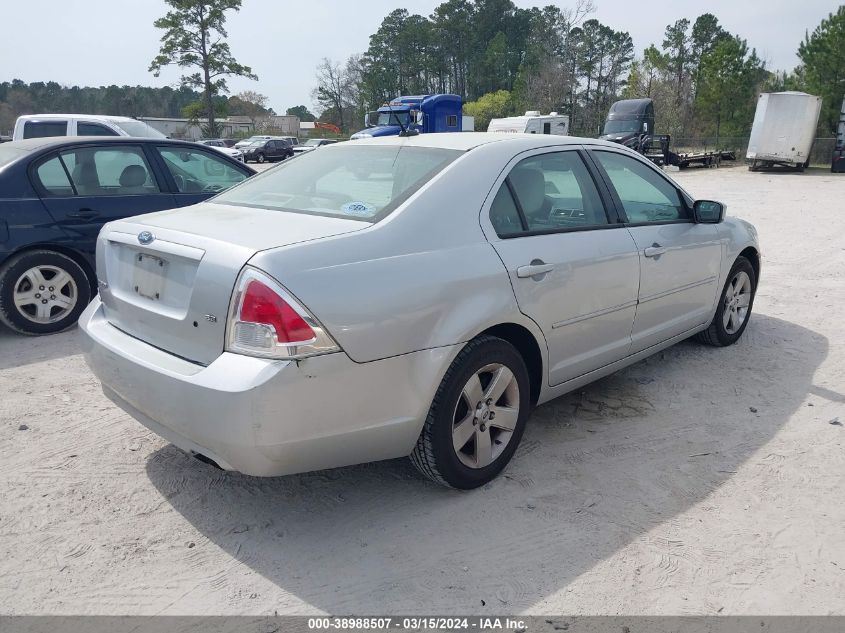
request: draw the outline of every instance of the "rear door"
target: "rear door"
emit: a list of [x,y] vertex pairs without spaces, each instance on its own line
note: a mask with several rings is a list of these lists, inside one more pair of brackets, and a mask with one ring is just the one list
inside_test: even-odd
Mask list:
[[707,322],[713,313],[722,257],[722,247],[716,224],[695,224],[687,198],[663,173],[646,161],[611,149],[595,149],[590,152],[611,188],[611,192],[638,249],[640,264],[640,288],[632,335],[632,354],[686,332]]
[[162,188],[141,145],[111,143],[103,146],[80,146],[52,154],[33,165],[30,174],[46,208],[60,227],[79,240],[79,246],[86,250],[93,249],[99,231],[104,223],[136,215],[172,208],[174,204],[173,196]]
[[247,168],[233,164],[221,153],[212,149],[199,149],[186,146],[156,146],[156,159],[161,165],[167,179],[174,192],[175,206],[186,206],[203,201],[244,180],[253,173]]
[[482,224],[508,271],[520,310],[538,324],[546,337],[549,355],[549,384],[556,385],[577,377],[622,358],[628,354],[631,342],[630,335],[636,307],[639,273],[637,248],[630,234],[606,208],[606,191],[585,162],[578,148],[559,151],[540,150],[510,164],[502,176],[495,196],[482,215]]

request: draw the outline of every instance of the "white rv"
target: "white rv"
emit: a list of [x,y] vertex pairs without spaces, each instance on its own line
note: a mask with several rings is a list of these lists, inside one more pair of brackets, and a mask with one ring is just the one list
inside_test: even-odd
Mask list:
[[547,115],[541,115],[539,111],[527,111],[524,116],[520,116],[491,119],[487,132],[507,133],[549,134],[562,135],[569,135],[569,116],[560,115],[556,112],[552,112]]
[[750,168],[753,172],[762,167],[781,165],[791,167],[801,171],[809,164],[810,153],[815,136],[821,105],[821,97],[811,95],[801,92],[762,93],[759,97],[750,135],[747,153],[747,158],[752,161]]

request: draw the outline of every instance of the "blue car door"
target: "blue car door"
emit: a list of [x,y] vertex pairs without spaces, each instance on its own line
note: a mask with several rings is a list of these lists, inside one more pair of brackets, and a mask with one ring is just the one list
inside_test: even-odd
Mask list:
[[43,203],[58,226],[75,242],[74,246],[82,251],[90,252],[94,250],[97,236],[103,224],[110,221],[175,207],[173,196],[152,170],[143,148],[139,145],[110,143],[102,146],[76,146],[51,155],[36,164],[32,173]]

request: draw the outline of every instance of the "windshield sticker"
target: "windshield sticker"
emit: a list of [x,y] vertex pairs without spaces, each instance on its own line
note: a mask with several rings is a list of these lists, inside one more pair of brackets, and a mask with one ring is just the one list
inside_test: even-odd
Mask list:
[[374,215],[376,210],[374,206],[364,202],[357,201],[345,203],[341,208],[342,212],[348,215],[364,217],[368,217]]

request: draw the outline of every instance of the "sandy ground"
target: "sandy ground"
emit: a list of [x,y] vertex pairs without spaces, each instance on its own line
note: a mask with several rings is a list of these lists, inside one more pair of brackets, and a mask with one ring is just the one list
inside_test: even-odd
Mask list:
[[830,421],[845,421],[845,178],[824,172],[768,175],[726,168],[673,174],[695,195],[725,200],[733,213],[757,223],[764,250],[763,276],[752,320],[742,342],[729,349],[712,349],[688,341],[535,411],[518,453],[503,477],[473,493],[457,493],[426,482],[403,460],[266,480],[219,472],[188,457],[137,424],[106,401],[80,356],[77,331],[33,340],[0,332],[0,613],[15,614],[530,613],[637,614],[845,614],[845,428]]

